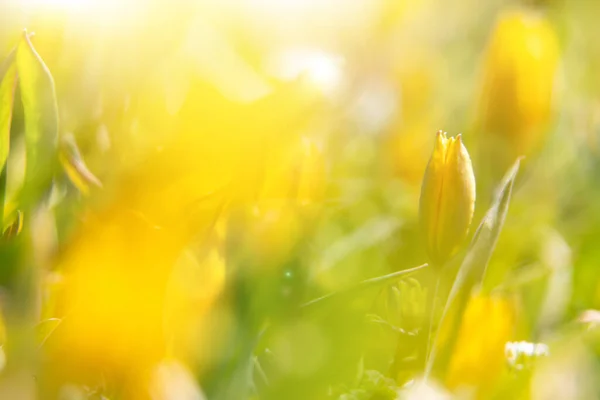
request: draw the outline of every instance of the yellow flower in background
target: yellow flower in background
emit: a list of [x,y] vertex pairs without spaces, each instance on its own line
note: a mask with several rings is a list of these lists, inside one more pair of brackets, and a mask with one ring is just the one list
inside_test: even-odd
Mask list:
[[429,44],[424,48],[415,49],[411,48],[402,50],[391,66],[391,77],[398,95],[399,111],[402,121],[414,121],[418,119],[429,118],[436,112],[432,109],[437,108],[436,101],[436,92],[439,81],[444,72],[443,67],[444,61],[433,45]]
[[[159,151],[153,151],[144,161],[144,168],[137,168],[126,189],[131,192],[132,207],[141,212],[154,222],[161,225],[180,220],[196,206],[203,203],[220,201],[234,207],[251,204],[261,195],[260,191],[269,167],[266,161],[274,154],[281,154],[291,161],[291,174],[303,164],[294,164],[298,158],[291,157],[291,144],[298,136],[304,122],[298,117],[306,113],[318,98],[314,90],[301,80],[277,86],[271,93],[251,102],[234,101],[225,96],[216,88],[205,82],[198,82],[191,89],[174,125],[175,134],[161,146]],[[295,182],[293,176],[284,175],[285,185]]]
[[[163,144],[149,151],[118,182],[105,186],[111,197],[101,210],[89,218],[62,252],[57,269],[64,278],[55,305],[47,310],[48,318],[60,318],[60,323],[45,342],[46,359],[50,365],[58,365],[43,382],[78,382],[94,385],[101,378],[124,387],[139,382],[166,356],[176,355],[178,359],[209,363],[202,340],[210,341],[210,346],[216,346],[214,338],[225,324],[211,320],[212,305],[223,289],[225,276],[225,261],[219,245],[205,254],[185,255],[191,243],[197,239],[202,247],[211,244],[202,241],[213,235],[223,242],[222,216],[235,209],[252,207],[262,194],[263,183],[271,180],[270,173],[282,172],[275,178],[284,204],[300,205],[319,198],[323,180],[321,152],[312,143],[300,140],[294,121],[313,104],[314,93],[300,83],[279,86],[273,93],[250,103],[231,100],[210,85],[200,82],[191,91],[173,125],[180,133],[156,142]],[[298,237],[296,228],[298,215],[285,208],[276,224],[263,229],[265,241],[259,251],[272,252],[293,247]],[[265,168],[271,158],[281,163],[279,169]]]
[[421,226],[424,231],[427,251],[431,261],[435,264],[441,265],[451,257],[456,252],[468,233],[474,211],[476,193],[475,188],[475,179],[470,158],[460,136],[447,138],[446,133],[438,131],[434,150],[427,167],[422,184],[419,209]]
[[323,195],[325,179],[325,161],[322,151],[314,140],[304,137],[299,137],[288,141],[280,147],[279,151],[274,151],[269,155],[265,164],[264,182],[258,200],[289,200],[300,205],[306,205],[322,199]]
[[296,197],[300,205],[305,205],[322,199],[324,195],[325,185],[325,159],[322,151],[315,142],[308,139],[304,139],[301,146],[302,162],[302,166],[301,171],[298,176]]
[[427,165],[427,161],[430,154],[431,138],[430,132],[432,131],[430,121],[421,118],[421,120],[404,124],[391,134],[389,138],[382,143],[384,147],[383,151],[387,156],[394,176],[401,179],[417,191]]
[[440,117],[440,108],[439,99],[434,96],[442,68],[438,67],[443,64],[438,54],[430,48],[416,50],[412,49],[402,51],[398,60],[393,63],[390,73],[398,104],[394,118],[390,126],[389,134],[382,143],[383,153],[387,156],[392,173],[417,191],[427,164],[433,139],[430,133],[434,130]]
[[189,250],[192,241],[187,230],[155,225],[139,212],[116,205],[98,215],[89,215],[86,224],[61,255],[57,269],[61,275],[60,280],[47,281],[44,292],[45,298],[44,317],[48,328],[41,338],[48,369],[40,379],[44,392],[54,393],[64,381],[94,386],[102,381],[128,390],[137,387],[164,357],[176,355],[180,361],[193,361],[204,367],[209,361],[207,347],[219,345],[212,333],[221,332],[225,324],[207,318],[224,287],[225,273],[224,259],[219,250],[222,236],[218,228],[210,231],[210,241],[202,234],[197,253]]
[[242,230],[246,231],[245,235],[250,255],[264,268],[274,267],[286,261],[299,242],[309,221],[314,217],[314,212],[324,196],[325,184],[325,160],[322,151],[313,139],[305,137],[293,136],[282,144],[278,151],[272,152],[266,158],[264,168],[264,179],[256,202],[246,209]]
[[60,314],[51,316],[61,320],[44,344],[48,361],[61,366],[52,369],[58,381],[66,380],[94,384],[100,375],[110,381],[117,380],[123,382],[137,379],[165,356],[165,335],[162,325],[164,317],[166,284],[174,265],[188,240],[176,232],[153,225],[142,216],[132,211],[113,208],[110,212],[90,221],[63,254],[59,267],[64,272],[63,283],[57,301]]
[[254,266],[257,273],[271,271],[287,261],[299,242],[303,233],[303,223],[299,209],[285,202],[262,202],[249,210],[245,216],[244,234],[248,255],[255,260]]
[[452,389],[464,386],[483,387],[490,386],[499,376],[505,363],[505,343],[511,340],[516,318],[514,305],[510,300],[504,297],[477,293],[470,298],[463,315],[454,349],[452,354],[446,379],[447,386]]
[[221,250],[221,239],[216,243],[212,244],[202,251],[185,250],[176,263],[167,284],[165,303],[164,329],[169,348],[169,355],[185,362],[201,367],[206,366],[220,343],[216,333],[224,326],[224,318],[215,318],[210,314],[225,287],[226,265],[224,255]]
[[553,111],[553,97],[560,53],[558,43],[553,27],[540,13],[519,10],[504,13],[499,18],[493,32],[485,55],[483,83],[479,106],[478,125],[483,142],[488,144],[491,152],[505,152],[510,158],[507,162],[512,162],[518,156],[529,154],[541,145]]

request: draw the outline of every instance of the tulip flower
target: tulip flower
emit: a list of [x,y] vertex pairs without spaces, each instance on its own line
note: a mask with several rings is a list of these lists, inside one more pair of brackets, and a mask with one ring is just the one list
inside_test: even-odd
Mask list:
[[315,142],[305,137],[296,137],[291,139],[282,141],[282,145],[266,158],[262,186],[255,205],[247,210],[245,221],[250,254],[262,262],[258,263],[266,268],[280,265],[288,259],[295,249],[323,199],[325,186],[325,161],[323,153]]
[[441,265],[455,254],[468,232],[473,215],[476,194],[475,189],[475,180],[470,157],[462,142],[460,134],[454,138],[447,138],[445,133],[440,131],[437,135],[434,150],[427,167],[422,184],[420,200],[420,221],[425,234],[426,248],[431,261],[437,265]]
[[485,137],[484,141],[491,143],[489,151],[507,153],[509,163],[516,157],[531,154],[543,141],[545,132],[552,115],[553,96],[559,59],[558,43],[552,26],[541,14],[522,11],[513,11],[501,15],[494,30],[485,57],[482,92],[479,101],[478,128]]

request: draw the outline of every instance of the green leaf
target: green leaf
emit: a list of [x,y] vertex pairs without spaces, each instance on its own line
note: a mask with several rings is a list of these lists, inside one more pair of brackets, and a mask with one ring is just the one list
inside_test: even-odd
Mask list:
[[[455,279],[443,311],[439,326],[441,327],[449,313],[450,308],[456,308],[458,312],[452,314],[458,316],[452,324],[458,324],[461,316],[473,286],[482,282],[487,265],[495,248],[507,214],[513,187],[520,165],[520,159],[517,160],[505,175],[497,191],[492,205],[482,220],[473,238]],[[431,352],[427,360],[425,372],[425,377],[429,376],[435,362],[437,346],[430,346]],[[451,350],[455,338],[451,338],[450,343],[444,347]],[[433,342],[437,343],[440,330],[438,329]],[[456,333],[457,329],[452,325],[450,332]]]
[[82,158],[74,138],[69,135],[59,136],[58,111],[54,82],[51,73],[33,46],[28,35],[24,33],[21,41],[18,46],[16,60],[25,119],[26,153],[27,157],[26,178],[25,182],[29,189],[45,189],[53,177],[59,160],[68,177],[82,193],[88,194],[91,186],[102,187],[100,181],[90,172]]
[[7,173],[5,165],[8,157],[10,145],[10,135],[14,102],[14,96],[16,85],[16,78],[15,51],[13,50],[4,62],[0,70],[0,140],[0,226],[4,226],[4,206],[5,202]]
[[512,193],[514,182],[520,166],[520,159],[517,160],[505,175],[499,187],[491,207],[483,218],[478,228],[475,233],[466,255],[460,267],[459,272],[452,289],[451,293],[459,289],[463,282],[470,279],[477,281],[483,280],[488,263],[495,248],[501,231],[505,221]]
[[[27,33],[24,32],[16,53],[16,64],[24,113],[26,152],[27,162],[25,180],[25,190],[27,194],[34,196],[47,189],[52,179],[57,164],[58,128],[58,114],[54,82],[49,70],[34,48]],[[32,202],[37,199],[27,199]]]
[[5,61],[0,70],[1,81],[0,84],[0,170],[3,169],[8,157],[10,142],[10,131],[11,127],[14,98],[14,94],[16,86],[16,78],[15,51],[13,50]]

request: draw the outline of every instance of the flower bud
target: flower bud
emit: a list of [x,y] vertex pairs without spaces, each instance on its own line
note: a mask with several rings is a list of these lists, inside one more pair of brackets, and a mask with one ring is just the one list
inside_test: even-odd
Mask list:
[[453,255],[467,235],[473,215],[476,194],[475,189],[475,179],[469,154],[463,144],[460,135],[454,138],[447,138],[446,133],[438,131],[434,150],[426,169],[422,184],[420,200],[420,221],[425,234],[426,248],[431,261],[435,264],[441,265]]
[[478,128],[485,137],[482,141],[487,142],[491,153],[505,153],[509,164],[517,157],[529,154],[541,145],[546,130],[551,118],[554,87],[559,58],[558,44],[553,28],[541,14],[523,11],[513,11],[501,15],[492,34],[485,56],[483,82],[478,115]]

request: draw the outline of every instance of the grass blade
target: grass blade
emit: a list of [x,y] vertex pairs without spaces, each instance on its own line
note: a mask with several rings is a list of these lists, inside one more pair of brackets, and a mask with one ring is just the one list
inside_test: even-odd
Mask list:
[[0,70],[1,81],[0,84],[0,168],[1,172],[0,179],[0,228],[4,228],[4,208],[6,193],[6,181],[7,177],[6,164],[9,152],[10,144],[10,135],[14,102],[14,96],[16,85],[16,77],[17,79],[15,60],[15,51],[13,50],[5,61]]

